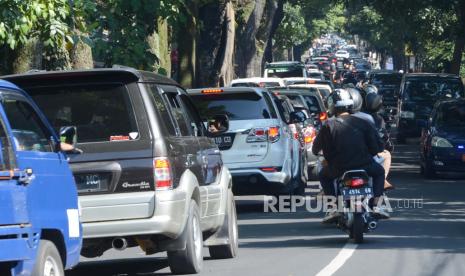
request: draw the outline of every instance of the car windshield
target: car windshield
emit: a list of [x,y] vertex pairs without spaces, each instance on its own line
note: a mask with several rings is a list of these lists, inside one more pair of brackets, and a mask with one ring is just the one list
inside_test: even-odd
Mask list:
[[287,67],[271,68],[267,68],[267,76],[270,77],[284,78],[297,77],[303,77],[303,70],[301,67],[295,66],[289,66]]
[[462,101],[462,103],[447,103],[442,106],[437,115],[437,126],[440,127],[454,127],[454,128],[458,127],[462,128],[465,127],[465,106]]
[[421,79],[413,79],[406,81],[406,83],[404,95],[404,99],[414,101],[435,101],[442,98],[459,98],[464,96],[463,83],[458,79],[450,79],[425,78]]
[[378,75],[374,75],[372,79],[373,84],[378,85],[400,85],[402,79],[402,75],[400,74],[376,74]]
[[212,117],[217,114],[226,114],[232,120],[243,120],[264,119],[268,119],[272,118],[272,114],[270,113],[270,109],[263,97],[253,92],[245,92],[247,93],[236,92],[236,93],[197,95],[193,95],[192,98],[198,109],[202,119],[205,120]]

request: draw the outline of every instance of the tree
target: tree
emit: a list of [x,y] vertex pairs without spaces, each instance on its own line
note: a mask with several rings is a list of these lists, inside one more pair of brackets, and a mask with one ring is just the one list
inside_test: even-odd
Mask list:
[[296,46],[301,44],[307,39],[308,35],[306,26],[301,7],[298,5],[294,5],[289,3],[285,3],[283,8],[284,14],[283,19],[276,32],[274,40],[276,41],[275,46],[279,52],[288,49],[290,49],[288,57],[292,60],[294,60],[293,53],[293,48]]

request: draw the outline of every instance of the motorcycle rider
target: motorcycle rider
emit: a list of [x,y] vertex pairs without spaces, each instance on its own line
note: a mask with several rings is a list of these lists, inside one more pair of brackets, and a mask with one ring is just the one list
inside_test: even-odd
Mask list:
[[[365,98],[366,112],[371,115],[375,122],[375,126],[383,142],[384,150],[377,155],[384,159],[383,164],[385,171],[385,177],[387,178],[390,169],[391,161],[391,153],[393,150],[393,144],[390,138],[390,135],[386,128],[385,122],[382,116],[378,113],[381,109],[383,105],[382,97],[376,93],[368,93]],[[385,190],[393,189],[394,187],[389,181],[385,180],[384,186]]]
[[[324,166],[319,175],[320,181],[326,196],[336,196],[336,191],[334,185],[334,180],[343,174],[347,170],[362,169],[366,171],[368,175],[372,177],[373,181],[374,200],[372,201],[374,213],[381,218],[387,218],[390,216],[383,209],[376,206],[380,197],[382,196],[385,176],[384,168],[373,160],[373,156],[382,151],[382,145],[375,129],[369,122],[351,115],[349,112],[353,106],[354,102],[349,92],[345,89],[336,89],[328,98],[329,111],[336,116],[327,120],[319,132],[313,144],[312,151],[316,156],[321,150],[327,162],[327,166]],[[340,214],[335,210],[330,210],[322,222],[329,223],[337,219]]]

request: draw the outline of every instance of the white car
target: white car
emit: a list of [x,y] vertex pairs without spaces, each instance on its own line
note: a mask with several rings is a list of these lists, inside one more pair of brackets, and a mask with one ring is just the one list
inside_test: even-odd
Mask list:
[[336,57],[341,58],[349,58],[350,56],[349,52],[345,50],[340,50],[336,52],[335,55]]
[[222,159],[232,175],[234,185],[233,190],[235,195],[264,195],[287,194],[301,190],[302,186],[306,184],[307,175],[306,166],[306,151],[293,131],[291,122],[292,112],[292,107],[286,108],[275,94],[271,93],[268,89],[245,87],[229,87],[227,88],[203,89],[193,89],[188,91],[204,122],[219,112],[227,114],[229,118],[229,129],[226,133],[212,137],[218,145],[222,155]]
[[285,85],[284,81],[280,78],[268,78],[254,77],[252,78],[246,78],[236,79],[232,81],[231,82],[229,86],[232,87],[281,87],[285,86]]

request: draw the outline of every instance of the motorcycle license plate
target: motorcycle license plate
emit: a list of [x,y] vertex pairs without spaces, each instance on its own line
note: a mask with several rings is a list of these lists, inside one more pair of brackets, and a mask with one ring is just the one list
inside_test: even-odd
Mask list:
[[366,187],[362,188],[342,189],[342,194],[344,199],[352,197],[363,196],[372,196],[373,194],[372,188],[370,187]]

